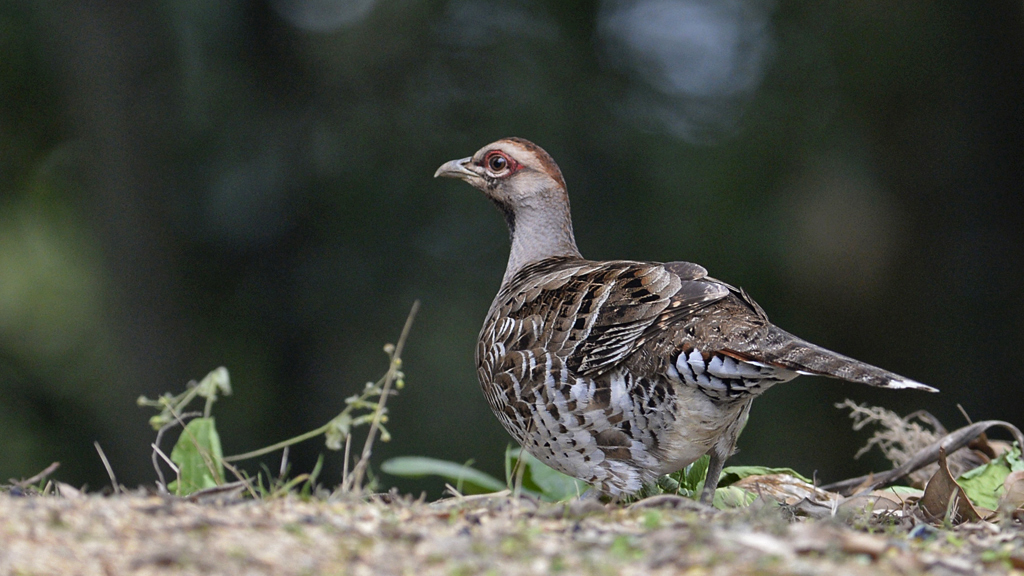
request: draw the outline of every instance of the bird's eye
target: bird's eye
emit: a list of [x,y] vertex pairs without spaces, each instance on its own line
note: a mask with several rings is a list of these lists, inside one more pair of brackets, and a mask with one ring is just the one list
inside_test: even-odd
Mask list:
[[499,173],[505,170],[508,166],[508,160],[502,155],[497,153],[490,156],[487,161],[487,165],[490,170],[495,173]]

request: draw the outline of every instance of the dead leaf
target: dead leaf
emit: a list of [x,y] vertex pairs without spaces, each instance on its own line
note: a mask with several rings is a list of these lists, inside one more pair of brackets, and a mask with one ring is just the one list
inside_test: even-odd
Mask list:
[[893,487],[886,489],[877,490],[864,494],[857,494],[843,500],[838,509],[844,512],[868,511],[877,513],[886,512],[902,512],[918,501],[923,494],[922,490],[905,487]]
[[1011,511],[1020,508],[1024,505],[1024,471],[1015,471],[1007,475],[1003,485],[1003,493],[999,501],[999,508],[1002,510]]
[[972,522],[980,520],[981,516],[971,503],[965,492],[956,482],[948,470],[945,450],[940,448],[938,462],[939,468],[928,482],[923,495],[919,502],[919,506],[928,522],[941,523],[947,519],[955,525],[967,522]]
[[825,504],[812,501],[805,498],[794,504],[787,507],[796,515],[811,518],[820,519],[832,517],[836,511],[831,504]]
[[826,504],[839,499],[839,495],[820,489],[809,483],[787,474],[766,474],[746,477],[732,484],[732,486],[738,487],[760,496],[770,498],[787,505],[793,505],[805,499],[813,502]]
[[997,455],[995,450],[992,446],[985,433],[984,432],[968,444],[968,448],[976,451],[984,455],[988,460],[995,459]]
[[55,484],[59,495],[65,498],[71,499],[84,497],[83,492],[76,488],[68,484],[59,481]]
[[874,473],[872,472],[867,475],[862,483],[854,488],[850,493],[853,494],[858,494],[858,493],[871,490],[871,488],[875,486],[875,480]]
[[885,497],[880,497],[874,494],[862,494],[852,496],[843,500],[842,504],[838,505],[838,510],[844,513],[867,512],[893,512],[903,510],[903,505]]

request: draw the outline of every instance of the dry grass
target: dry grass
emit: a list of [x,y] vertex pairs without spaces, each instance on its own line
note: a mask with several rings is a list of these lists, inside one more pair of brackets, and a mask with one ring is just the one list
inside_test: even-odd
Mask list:
[[0,574],[66,575],[181,574],[367,575],[556,574],[921,574],[998,574],[1024,568],[1024,537],[1019,529],[976,524],[949,532],[930,528],[914,539],[901,529],[857,531],[836,520],[798,520],[775,507],[720,513],[671,499],[666,507],[603,507],[595,503],[537,504],[503,495],[450,499],[428,504],[406,500],[303,500],[293,497],[262,501],[234,499],[226,502],[196,503],[174,497],[137,494],[72,498],[0,495]]

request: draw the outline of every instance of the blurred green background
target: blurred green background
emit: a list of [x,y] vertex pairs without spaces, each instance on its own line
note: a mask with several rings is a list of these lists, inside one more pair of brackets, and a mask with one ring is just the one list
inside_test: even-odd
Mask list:
[[[477,331],[502,275],[508,248],[503,219],[480,194],[464,184],[430,178],[438,165],[507,135],[526,137],[546,148],[561,165],[571,191],[579,247],[587,257],[701,262],[716,277],[745,287],[781,326],[807,339],[941,388],[941,395],[887,391],[807,377],[772,390],[757,402],[733,463],[789,465],[828,482],[884,466],[881,460],[851,458],[864,439],[832,404],[847,397],[900,411],[928,409],[953,429],[963,423],[957,403],[974,419],[1001,418],[1022,426],[1021,369],[1024,364],[1024,40],[1020,2],[672,0],[534,1],[311,0],[122,2],[90,0],[0,1],[0,479],[29,476],[58,459],[57,479],[97,489],[109,483],[91,442],[99,440],[122,484],[151,483],[149,412],[135,406],[136,397],[175,391],[221,364],[231,370],[235,394],[215,405],[226,454],[248,450],[315,428],[340,412],[345,398],[385,371],[384,342],[394,341],[414,298],[423,302],[405,353],[406,389],[390,402],[393,442],[377,445],[373,462],[399,454],[467,461],[500,476],[506,437],[476,384],[473,354]],[[324,445],[318,439],[292,450],[296,471],[309,471]],[[410,481],[384,477],[383,485],[440,495],[441,480]],[[340,479],[341,457],[331,452],[323,480],[329,486]]]

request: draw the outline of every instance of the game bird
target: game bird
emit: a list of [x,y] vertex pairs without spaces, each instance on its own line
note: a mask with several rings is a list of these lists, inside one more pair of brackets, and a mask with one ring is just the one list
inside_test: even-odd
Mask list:
[[705,268],[689,262],[593,261],[583,258],[575,242],[566,185],[559,167],[545,150],[522,138],[506,138],[485,146],[470,157],[446,162],[434,175],[460,179],[482,191],[502,212],[511,235],[511,250],[501,286],[487,314],[476,347],[477,374],[487,402],[506,430],[531,454],[553,468],[588,483],[614,500],[633,495],[664,474],[678,471],[707,453],[710,461],[701,501],[711,502],[725,461],[734,451],[737,437],[747,418],[753,399],[774,385],[802,375],[818,375],[885,388],[938,391],[929,386],[809,343],[771,324],[762,308],[743,290],[709,277]]

